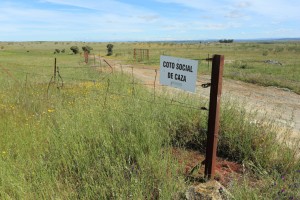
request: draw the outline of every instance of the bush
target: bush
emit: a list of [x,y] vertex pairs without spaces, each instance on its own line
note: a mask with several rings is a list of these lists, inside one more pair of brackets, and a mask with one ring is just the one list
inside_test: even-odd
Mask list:
[[76,54],[79,52],[79,48],[77,46],[73,46],[70,48],[73,53]]
[[252,67],[247,63],[248,62],[243,61],[235,61],[232,65],[233,68],[244,69],[248,69]]
[[91,50],[93,50],[93,48],[89,46],[83,46],[82,49],[85,53],[86,52],[90,53]]
[[263,51],[262,55],[265,56],[269,55],[268,54],[268,51]]
[[112,44],[108,44],[107,47],[107,56],[111,56],[113,54],[113,50],[111,49],[113,49],[113,45]]

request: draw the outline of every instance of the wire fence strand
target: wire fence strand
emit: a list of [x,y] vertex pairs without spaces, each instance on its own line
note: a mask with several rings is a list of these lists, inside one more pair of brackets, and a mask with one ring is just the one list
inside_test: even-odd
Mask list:
[[[92,66],[82,67],[60,67],[58,73],[59,77],[61,81],[60,89],[62,89],[66,84],[65,80],[71,80],[79,82],[91,82],[95,84],[107,84],[107,88],[103,91],[95,90],[91,90],[97,93],[105,96],[105,105],[108,98],[112,95],[118,96],[124,98],[135,98],[135,100],[149,103],[159,105],[163,105],[176,106],[190,109],[199,110],[206,110],[204,106],[197,107],[192,105],[185,102],[180,101],[173,97],[171,98],[167,98],[160,95],[155,95],[160,93],[155,91],[157,87],[168,87],[164,85],[156,84],[156,82],[150,83],[145,83],[139,80],[135,80],[134,70],[137,69],[150,70],[154,72],[155,76],[153,77],[153,81],[156,81],[157,69],[153,68],[141,67],[136,67],[119,64],[122,69],[127,68],[131,69],[131,72],[128,71],[128,76],[130,72],[133,80],[131,81],[112,81],[111,76],[115,73],[119,73],[121,72],[116,72],[116,65],[110,65],[110,68],[115,68],[108,73],[101,77],[97,79],[83,78],[72,77],[68,76],[65,76],[60,72],[64,69],[77,69],[75,68],[82,69],[87,68],[95,70]],[[153,88],[153,92],[154,94],[152,99],[147,98],[138,98],[135,94],[136,86],[147,86]],[[120,84],[131,85],[132,89],[132,94],[124,94],[113,91],[109,91],[112,84]],[[3,70],[16,73],[20,73],[25,74],[27,80],[27,75],[30,75],[44,77],[52,77],[50,82],[54,81],[53,78],[53,74],[44,74],[32,72],[16,69],[8,69],[1,67]],[[156,98],[162,100],[157,102]],[[49,82],[48,87],[51,87]]]

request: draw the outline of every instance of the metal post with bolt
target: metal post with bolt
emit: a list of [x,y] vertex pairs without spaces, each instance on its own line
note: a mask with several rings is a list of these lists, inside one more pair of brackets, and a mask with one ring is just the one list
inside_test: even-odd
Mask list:
[[222,86],[222,81],[224,62],[224,55],[214,55],[212,61],[211,84],[210,96],[209,111],[208,125],[207,142],[206,150],[205,171],[205,176],[208,180],[214,178],[215,174],[216,156],[217,150],[218,136],[219,128],[220,106]]

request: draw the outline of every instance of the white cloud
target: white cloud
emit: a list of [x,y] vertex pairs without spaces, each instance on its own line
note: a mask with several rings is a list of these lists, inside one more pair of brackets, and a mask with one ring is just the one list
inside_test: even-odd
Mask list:
[[266,17],[268,19],[275,19],[296,20],[300,20],[300,14],[299,10],[300,6],[300,1],[296,0],[288,0],[290,1],[282,0],[251,0],[251,2],[241,2],[238,0],[234,0],[235,2],[235,7],[240,8],[242,8],[247,11],[250,11],[252,14]]
[[[123,3],[118,0],[30,0],[35,4],[29,4],[19,1],[1,0],[0,5],[0,15],[1,31],[6,33],[5,37],[0,35],[0,39],[9,38],[9,32],[14,32],[22,37],[22,32],[25,35],[34,35],[45,36],[45,40],[52,35],[56,37],[59,35],[70,40],[81,35],[88,35],[83,38],[92,38],[97,39],[99,35],[106,38],[121,38],[125,39],[146,38],[180,38],[185,39],[189,38],[200,39],[196,37],[205,36],[210,37],[222,35],[237,35],[242,32],[251,32],[255,25],[257,32],[251,37],[256,37],[259,33],[263,34],[275,29],[289,30],[290,26],[295,26],[292,30],[300,30],[299,26],[300,16],[298,9],[300,6],[300,1],[296,0],[289,0],[288,3],[283,0],[220,0],[216,1],[206,0],[148,0],[147,5],[154,1],[156,7],[138,5],[127,3]],[[277,34],[291,34],[291,31],[278,31]],[[287,22],[294,24],[286,26]]]
[[288,0],[290,1],[282,0],[253,0],[249,1],[233,0],[221,0],[217,1],[205,0],[200,1],[198,0],[156,0],[157,2],[173,4],[176,4],[195,9],[202,10],[209,12],[213,12],[214,14],[218,14],[226,12],[226,10],[228,14],[228,9],[232,11],[229,12],[251,12],[251,14],[263,16],[274,19],[282,18],[287,19],[295,19],[295,18],[300,20],[300,14],[299,10],[300,6],[300,0]]
[[[99,3],[95,1],[86,1],[86,3],[80,3],[83,1],[64,1],[49,0],[45,1],[40,1],[40,3],[44,3],[48,2],[54,3],[59,2],[59,5],[71,5],[76,7],[74,13],[74,8],[53,9],[28,7],[20,4],[12,4],[1,6],[0,2],[0,20],[2,28],[7,33],[11,31],[18,32],[21,36],[29,32],[33,35],[36,33],[47,36],[51,33],[59,32],[62,36],[71,33],[67,37],[78,37],[81,33],[94,35],[106,33],[121,33],[128,34],[132,33],[143,32],[143,27],[146,24],[154,23],[159,19],[159,15],[153,12],[143,11],[135,9],[129,5],[126,6],[121,3],[109,1]],[[87,8],[95,8],[90,12],[81,12],[82,7]],[[118,12],[111,12],[111,10],[118,10]],[[121,6],[123,10],[117,9]],[[105,12],[100,10],[105,8]],[[106,5],[110,5],[110,7],[106,7]],[[93,36],[96,40],[96,36]]]
[[245,1],[241,1],[243,2],[238,2],[236,5],[236,7],[241,8],[247,8],[251,6],[251,2]]
[[144,16],[139,16],[137,17],[145,21],[146,22],[152,22],[156,21],[160,19],[160,16],[158,15],[142,15]]
[[182,5],[186,7],[197,9],[204,10],[210,10],[218,5],[219,4],[215,2],[217,1],[206,0],[202,1],[196,0],[156,0],[157,2],[173,4],[177,4]]
[[233,19],[238,18],[240,18],[244,16],[243,14],[236,10],[232,11],[225,15],[225,17]]
[[45,3],[50,3],[58,5],[64,5],[76,7],[81,8],[88,9],[96,11],[100,11],[106,13],[113,13],[118,14],[122,16],[135,15],[149,15],[147,14],[151,15],[155,14],[153,12],[142,7],[138,7],[130,4],[124,3],[114,0],[98,0],[100,1],[94,0],[84,0],[86,1],[78,0],[40,0],[40,2]]

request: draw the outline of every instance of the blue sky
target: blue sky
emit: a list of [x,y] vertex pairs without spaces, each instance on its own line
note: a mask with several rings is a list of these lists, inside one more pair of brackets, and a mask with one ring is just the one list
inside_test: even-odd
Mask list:
[[0,0],[0,41],[144,41],[167,40],[194,40],[217,39],[246,39],[269,38],[281,38],[300,37],[300,0],[294,0],[201,0]]

